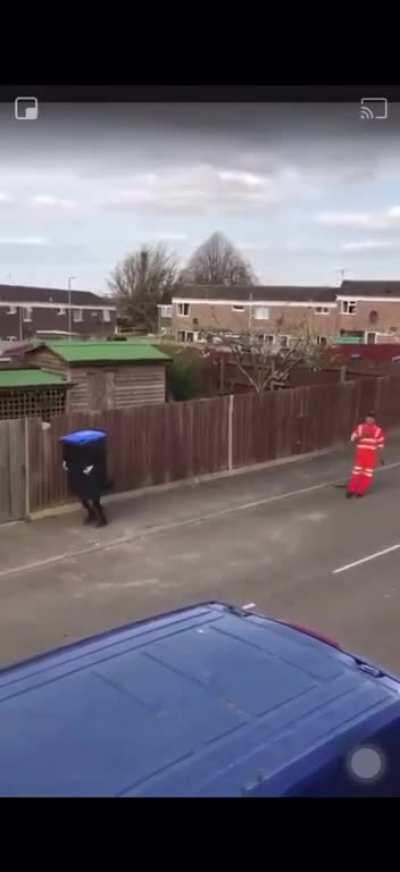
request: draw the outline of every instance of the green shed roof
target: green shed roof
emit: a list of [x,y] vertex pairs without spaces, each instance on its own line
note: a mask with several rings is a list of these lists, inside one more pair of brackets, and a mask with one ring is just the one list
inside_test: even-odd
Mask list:
[[42,343],[51,349],[66,361],[73,364],[92,362],[93,363],[111,362],[115,363],[126,362],[168,361],[169,357],[149,343],[132,343],[117,341],[92,341],[88,340],[83,342],[67,341],[59,341]]
[[60,375],[41,370],[29,369],[6,369],[0,371],[0,390],[4,389],[41,387],[67,385],[65,378]]

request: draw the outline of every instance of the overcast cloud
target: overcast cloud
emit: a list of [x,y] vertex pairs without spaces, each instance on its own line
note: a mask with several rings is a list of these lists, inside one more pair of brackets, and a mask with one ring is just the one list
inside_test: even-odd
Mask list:
[[337,284],[340,268],[351,278],[400,278],[400,161],[398,143],[400,115],[397,105],[391,107],[388,121],[360,121],[357,104],[329,105],[138,105],[42,106],[37,122],[16,122],[12,116],[12,106],[0,106],[0,281],[65,287],[69,276],[76,276],[74,287],[105,292],[109,273],[118,260],[143,242],[162,242],[184,262],[196,246],[215,230],[223,231],[249,257],[261,283]]

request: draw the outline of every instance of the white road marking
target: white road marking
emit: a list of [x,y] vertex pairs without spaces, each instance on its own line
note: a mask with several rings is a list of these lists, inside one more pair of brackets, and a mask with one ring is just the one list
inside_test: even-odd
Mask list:
[[378,552],[372,554],[351,563],[337,569],[333,570],[333,574],[338,574],[380,557],[393,552],[400,549],[400,543],[395,545]]
[[[341,483],[343,479],[337,479],[260,499],[256,501],[229,507],[195,517],[162,525],[140,529],[135,533],[104,542],[97,542],[84,548],[46,558],[42,560],[6,569],[0,570],[0,578],[42,568],[59,562],[71,560],[102,550],[110,550],[118,546],[144,538],[148,536],[202,523],[227,515],[255,508],[292,497],[302,495],[327,488]],[[400,461],[380,467],[376,472],[383,472],[400,466]]]

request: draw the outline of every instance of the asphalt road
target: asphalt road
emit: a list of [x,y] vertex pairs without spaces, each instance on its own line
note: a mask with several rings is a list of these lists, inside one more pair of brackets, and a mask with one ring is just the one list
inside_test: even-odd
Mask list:
[[344,452],[159,493],[154,492],[110,506],[110,526],[100,532],[82,527],[80,515],[75,513],[27,524],[6,525],[0,528],[0,663],[4,664],[135,619],[200,600],[219,599],[240,604],[253,603],[265,613],[313,626],[349,647],[400,672],[400,436],[394,436],[386,452],[387,466],[377,474],[373,488],[366,499],[347,501],[341,488],[351,465],[351,453]]

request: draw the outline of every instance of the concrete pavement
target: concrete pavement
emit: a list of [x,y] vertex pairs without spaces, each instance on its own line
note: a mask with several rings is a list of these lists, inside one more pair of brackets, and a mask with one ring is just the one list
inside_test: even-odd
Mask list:
[[362,501],[345,501],[344,490],[334,485],[344,482],[351,465],[351,451],[346,450],[301,462],[182,487],[157,494],[153,492],[108,507],[111,525],[102,531],[82,527],[79,512],[24,524],[7,525],[0,528],[0,663],[6,663],[131,620],[202,599],[223,599],[241,604],[252,602],[265,613],[311,625],[400,672],[400,639],[398,630],[400,614],[400,434],[392,435],[385,453],[387,466],[378,473],[371,493]]

